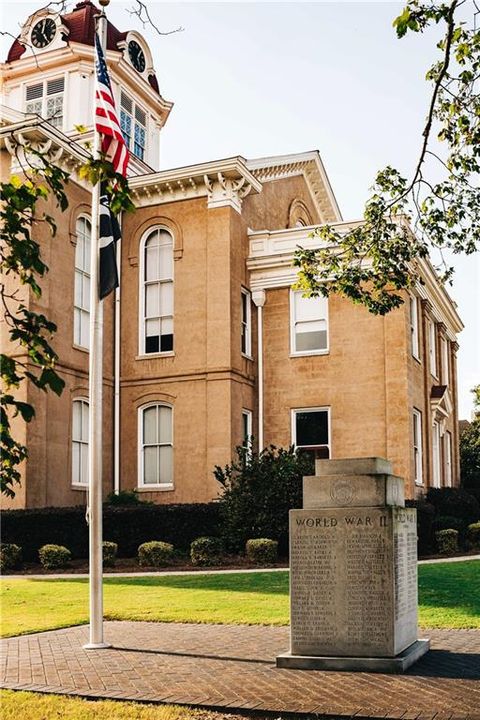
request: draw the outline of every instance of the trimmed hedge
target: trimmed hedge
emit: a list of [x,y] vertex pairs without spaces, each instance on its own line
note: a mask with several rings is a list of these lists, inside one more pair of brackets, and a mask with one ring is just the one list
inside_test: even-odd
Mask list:
[[104,541],[102,545],[102,551],[103,567],[114,567],[118,551],[118,547],[116,543],[109,541]]
[[480,549],[480,521],[469,525],[467,529],[466,535],[467,543],[467,549]]
[[21,566],[22,560],[22,548],[14,544],[2,544],[0,546],[0,571],[15,569]]
[[[218,535],[219,523],[219,507],[216,502],[201,504],[149,505],[119,506],[104,506],[103,525],[103,537],[118,544],[118,557],[136,557],[138,546],[155,538],[171,543],[178,549],[188,551],[192,541],[200,536],[211,535]],[[2,512],[1,542],[18,544],[22,548],[24,561],[37,562],[39,548],[46,544],[55,544],[67,546],[71,551],[73,558],[88,558],[88,527],[85,520],[85,507],[79,506],[67,508],[52,508],[21,510],[10,510]]]
[[224,550],[222,539],[215,537],[199,537],[192,542],[190,548],[190,557],[191,561],[194,566],[209,566],[218,564],[221,561]]
[[161,567],[172,564],[174,553],[174,548],[172,544],[160,541],[150,541],[140,545],[138,549],[138,560],[140,566],[153,567]]
[[459,551],[458,544],[458,531],[454,529],[446,529],[435,532],[435,536],[439,554],[446,555],[451,555]]
[[278,542],[274,540],[266,538],[256,538],[247,540],[245,549],[247,558],[252,561],[262,565],[276,562],[278,558]]
[[405,502],[406,507],[414,507],[417,511],[417,523],[418,553],[419,557],[425,556],[433,553],[436,547],[434,530],[435,512],[435,506],[422,499],[415,500],[407,499]]
[[38,554],[40,562],[45,569],[54,569],[63,568],[71,561],[71,554],[68,548],[59,545],[51,544],[47,544],[39,549]]
[[465,526],[480,520],[480,505],[477,499],[473,495],[461,488],[453,487],[449,488],[429,488],[426,498],[427,502],[435,506],[436,516],[446,516],[455,517],[463,521]]

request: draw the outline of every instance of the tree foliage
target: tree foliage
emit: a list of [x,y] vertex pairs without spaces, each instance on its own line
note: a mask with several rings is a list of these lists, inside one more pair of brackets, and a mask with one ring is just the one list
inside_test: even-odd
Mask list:
[[475,415],[474,419],[461,434],[460,439],[460,455],[461,477],[462,486],[469,491],[476,490],[475,494],[480,500],[480,385],[477,385],[472,391],[474,395],[474,411]]
[[[432,250],[440,251],[441,262],[438,268],[444,281],[450,280],[453,272],[442,251],[471,254],[477,249],[480,237],[480,191],[478,179],[480,168],[480,31],[477,26],[479,14],[477,4],[459,0],[448,3],[424,2],[410,0],[393,24],[399,39],[410,33],[421,33],[431,26],[440,27],[444,37],[436,44],[441,56],[427,72],[426,79],[433,85],[418,159],[412,178],[408,179],[390,165],[376,175],[372,195],[366,203],[363,222],[346,231],[331,224],[317,228],[312,236],[319,239],[319,249],[299,249],[294,262],[300,269],[297,287],[314,296],[337,293],[365,306],[374,314],[384,314],[403,303],[403,291],[419,280],[417,260],[428,257]],[[471,9],[471,23],[461,21],[460,16]],[[440,151],[432,149],[435,134],[440,143]]]

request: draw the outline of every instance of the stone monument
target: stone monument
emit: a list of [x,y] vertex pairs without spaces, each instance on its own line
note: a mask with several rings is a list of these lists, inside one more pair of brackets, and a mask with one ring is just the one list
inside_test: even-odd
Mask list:
[[417,546],[416,509],[405,508],[403,479],[392,475],[391,463],[381,457],[343,460],[316,460],[316,476],[303,479],[303,509],[290,511],[290,567],[291,651],[277,657],[277,667],[313,669],[352,670],[379,672],[402,672],[429,650],[429,640],[417,640]]

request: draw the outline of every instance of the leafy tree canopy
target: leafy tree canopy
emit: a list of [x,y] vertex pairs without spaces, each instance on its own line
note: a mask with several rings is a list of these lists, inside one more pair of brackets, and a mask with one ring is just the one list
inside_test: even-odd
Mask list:
[[[393,24],[399,39],[410,33],[421,33],[431,26],[439,27],[444,35],[437,45],[439,57],[425,75],[432,89],[418,160],[412,178],[408,179],[390,165],[376,174],[372,195],[366,204],[362,223],[345,232],[332,225],[321,226],[312,234],[319,239],[319,249],[299,249],[294,262],[300,269],[297,287],[311,296],[339,294],[365,306],[373,313],[382,315],[403,304],[403,291],[419,280],[418,261],[429,256],[431,250],[438,250],[442,259],[438,268],[444,282],[451,279],[453,268],[444,258],[443,251],[471,254],[477,249],[480,237],[480,96],[479,89],[480,67],[480,36],[479,9],[475,1],[458,0],[448,3],[425,2],[410,0]],[[470,23],[459,18],[471,11]],[[435,135],[440,142],[438,151]]]

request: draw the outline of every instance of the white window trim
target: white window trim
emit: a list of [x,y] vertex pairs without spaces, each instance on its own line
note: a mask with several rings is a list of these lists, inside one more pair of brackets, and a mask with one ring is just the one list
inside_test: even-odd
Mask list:
[[312,356],[329,354],[329,305],[328,298],[324,298],[326,305],[325,321],[326,325],[327,348],[326,349],[305,351],[297,351],[295,348],[295,309],[294,296],[298,293],[302,293],[302,291],[297,291],[290,287],[289,304],[290,302],[290,357]]
[[[291,441],[296,450],[297,446],[296,439],[296,414],[302,412],[313,412],[326,411],[327,413],[328,441],[329,459],[332,459],[332,446],[331,423],[331,410],[330,406],[323,406],[319,407],[311,407],[295,408],[291,409]],[[318,446],[303,446],[302,444],[301,448],[310,449]]]
[[[118,110],[120,123],[121,125],[121,114],[123,110],[131,119],[131,128],[130,143],[127,145],[132,157],[142,162],[147,163],[147,156],[149,132],[149,116],[147,111],[142,104],[128,91],[127,92],[122,88],[120,88],[118,94],[118,98],[115,103]],[[135,126],[137,122],[145,131],[145,144],[143,148],[143,157],[136,155],[134,151],[135,143]],[[132,104],[132,112],[130,113],[122,104],[122,93],[129,99]],[[145,115],[145,125],[137,121],[136,114],[136,110],[137,106]]]
[[[162,357],[175,356],[175,291],[174,260],[175,238],[171,229],[164,225],[153,225],[145,231],[140,241],[139,248],[139,317],[138,327],[139,329],[138,344],[138,356],[134,359],[138,360],[157,358]],[[172,275],[171,279],[173,287],[173,350],[151,353],[146,353],[145,346],[146,341],[145,314],[145,294],[144,290],[145,282],[144,278],[145,270],[145,243],[152,233],[157,230],[163,230],[169,233],[172,238]]]
[[429,344],[429,357],[430,373],[434,378],[438,379],[438,361],[437,354],[436,331],[436,324],[434,320],[429,320],[428,342]]
[[[242,352],[242,356],[252,360],[252,335],[251,312],[251,306],[252,302],[251,293],[248,289],[241,287],[241,295],[246,297],[247,300],[246,305],[246,334],[245,351],[240,351]],[[241,323],[243,329],[243,304],[241,307]]]
[[452,487],[453,481],[452,452],[453,447],[452,438],[452,434],[449,430],[444,433],[445,455],[445,487]]
[[[80,219],[83,219],[88,221],[90,225],[90,244],[92,240],[91,234],[92,228],[92,221],[90,216],[85,213],[80,213],[77,217],[75,223],[75,236],[76,240],[75,244],[74,263],[74,300],[73,298],[74,316],[75,314],[75,309],[79,307],[75,303],[75,287],[77,267],[76,264],[76,255],[78,243],[77,228],[77,224]],[[75,342],[75,316],[73,319],[73,340],[72,344],[74,348],[84,352],[89,353],[90,349],[89,345],[81,345]],[[89,277],[91,283],[91,268],[89,267]],[[89,317],[90,319],[91,308],[89,311]],[[89,259],[89,264],[90,266],[90,257]],[[82,269],[80,272],[84,272]]]
[[[441,461],[441,443],[440,424],[436,421],[434,421],[432,431],[432,472],[431,477],[432,483],[431,487],[437,488],[441,488],[441,476],[442,472]],[[435,437],[437,441],[435,444]]]
[[442,380],[443,384],[448,386],[450,383],[449,353],[449,341],[444,336],[441,340],[442,366]]
[[[70,485],[71,489],[77,490],[88,491],[89,487],[89,483],[88,478],[86,483],[73,482],[73,408],[75,402],[83,402],[87,404],[89,413],[89,423],[90,421],[90,407],[89,398],[84,396],[80,396],[72,398],[70,413],[71,411],[71,422],[70,445],[70,474],[71,480]],[[90,452],[89,438],[87,441],[88,452]],[[87,479],[89,472],[89,468],[87,468]]]
[[[62,123],[58,126],[54,125],[58,130],[63,132],[65,126],[67,103],[66,104],[67,92],[67,81],[69,74],[61,73],[54,73],[36,81],[27,81],[23,83],[23,111],[29,114],[26,108],[28,103],[33,101],[27,100],[27,89],[32,86],[42,84],[42,97],[37,99],[42,101],[42,111],[39,116],[49,123],[49,119],[46,115],[47,98],[50,97],[62,96],[63,100],[62,107]],[[60,92],[47,96],[47,89],[48,83],[61,78],[64,80],[64,89]]]
[[420,350],[419,327],[418,298],[416,295],[410,295],[410,318],[411,340],[411,354],[416,360],[420,362]]
[[139,407],[137,413],[137,465],[138,469],[137,476],[137,491],[170,491],[174,489],[174,482],[168,483],[155,483],[148,484],[142,482],[144,475],[143,446],[143,411],[151,407],[163,406],[171,409],[172,427],[172,439],[171,443],[172,449],[172,477],[174,477],[174,409],[172,405],[168,403],[160,401],[153,401]]
[[246,447],[250,456],[252,452],[252,445],[253,423],[253,415],[252,411],[248,409],[242,408],[242,433],[243,431],[243,418],[246,417],[247,419],[247,438],[242,437],[242,447]]
[[[415,484],[419,486],[423,486],[423,432],[422,413],[414,407],[413,412],[413,417],[418,419],[417,430],[417,435],[418,443],[417,447],[418,453],[418,463],[419,467],[417,469],[415,452],[415,440],[413,435],[414,465],[414,476]],[[417,470],[419,471],[417,477]],[[415,419],[412,421],[415,422]]]

